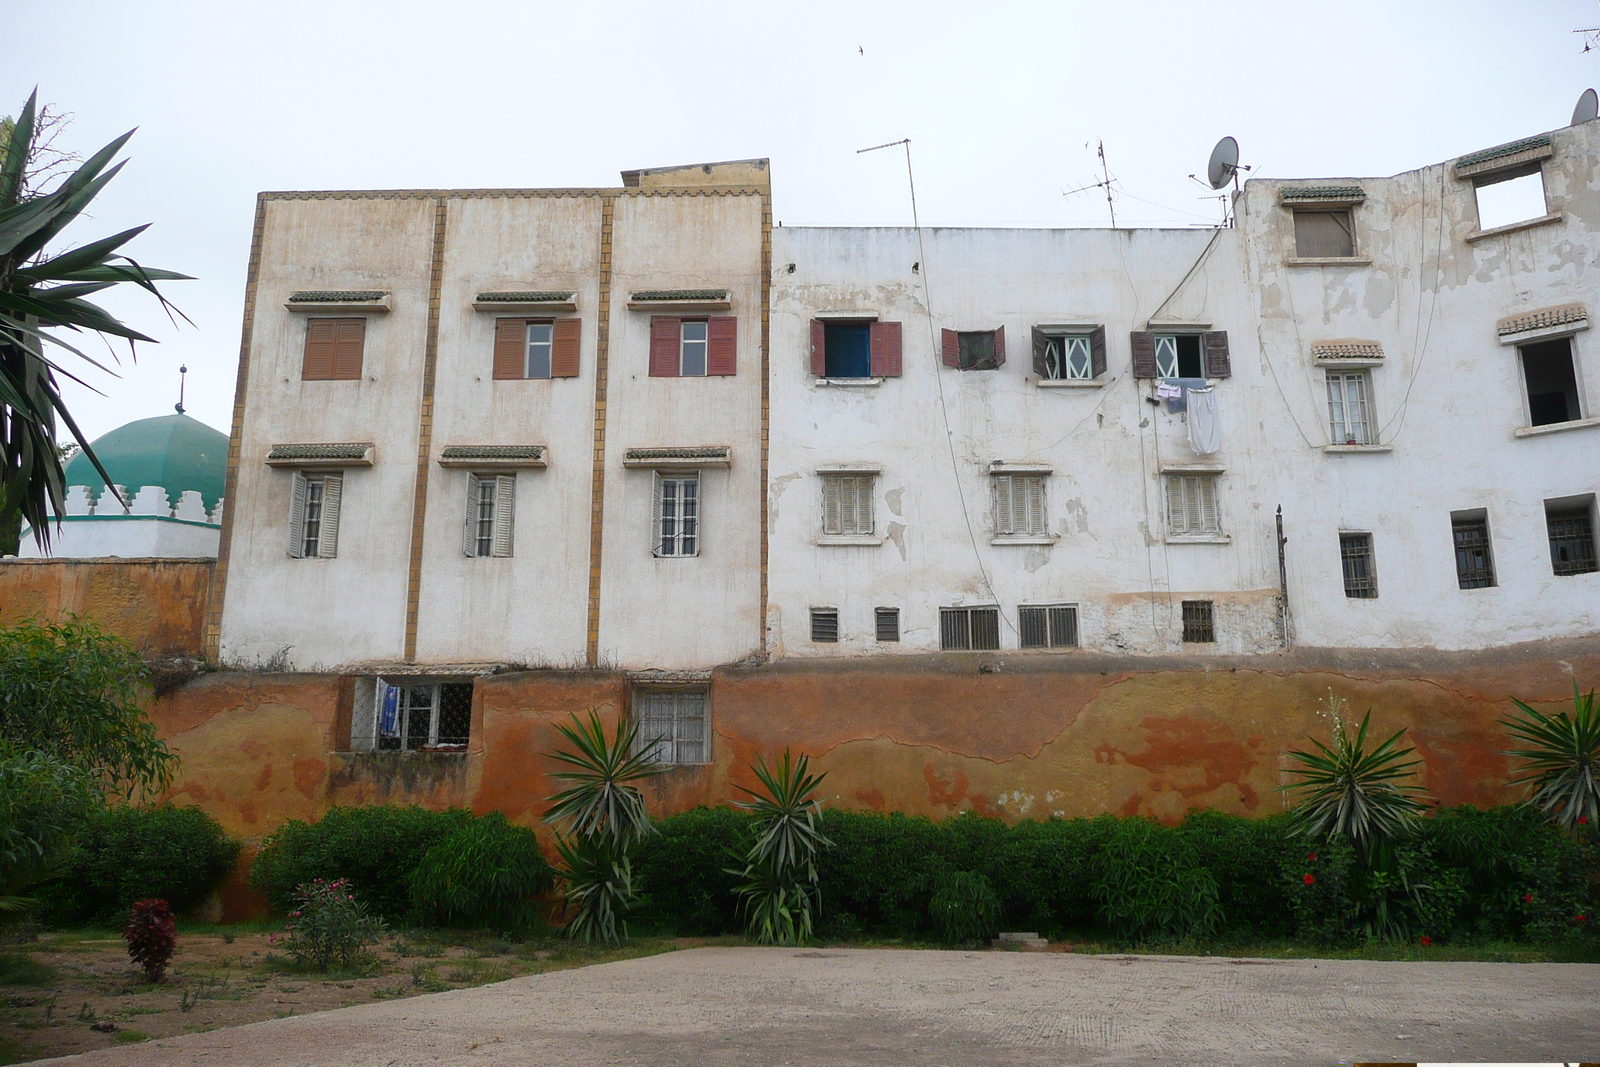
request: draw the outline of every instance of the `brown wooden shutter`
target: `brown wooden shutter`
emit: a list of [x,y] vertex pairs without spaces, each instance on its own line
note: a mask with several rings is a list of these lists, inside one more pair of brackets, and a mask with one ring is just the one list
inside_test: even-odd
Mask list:
[[869,328],[870,354],[870,374],[875,377],[897,377],[902,375],[902,324],[898,322],[873,322]]
[[1154,333],[1135,331],[1130,333],[1133,375],[1137,378],[1155,379],[1157,375],[1154,340]]
[[708,376],[732,376],[736,374],[736,358],[737,318],[732,316],[710,317],[707,321],[708,326],[707,365],[706,372]]
[[1096,326],[1090,335],[1091,371],[1092,377],[1098,378],[1106,373],[1106,336],[1104,326]]
[[826,375],[826,334],[824,321],[813,319],[810,324],[810,372],[814,375],[821,377]]
[[1033,327],[1031,332],[1032,342],[1033,371],[1041,379],[1048,379],[1047,356],[1048,337],[1038,327]]
[[960,363],[960,353],[959,336],[956,331],[942,328],[941,333],[942,360],[945,366],[959,369]]
[[649,364],[649,375],[655,377],[680,377],[680,345],[681,319],[674,317],[656,316],[651,318],[651,334]]
[[331,378],[338,380],[360,380],[362,373],[364,338],[366,321],[363,317],[333,320],[336,324]]
[[1005,365],[1005,335],[1003,325],[994,331],[994,364],[996,368]]
[[494,350],[493,380],[519,380],[525,377],[526,345],[526,321],[521,319],[497,319]]
[[1227,378],[1231,376],[1231,365],[1227,331],[1211,331],[1203,334],[1204,372],[1207,377]]
[[579,372],[579,361],[581,326],[581,320],[577,318],[563,318],[554,321],[552,335],[551,377],[577,377]]
[[327,380],[333,377],[333,371],[336,319],[308,319],[302,372],[304,380]]

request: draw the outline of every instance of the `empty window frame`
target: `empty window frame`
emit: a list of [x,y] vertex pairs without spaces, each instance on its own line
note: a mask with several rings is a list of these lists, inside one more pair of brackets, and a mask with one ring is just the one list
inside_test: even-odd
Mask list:
[[464,750],[470,740],[473,694],[473,684],[469,682],[418,682],[380,679],[374,681],[372,710],[369,716],[359,704],[353,716],[352,747],[383,751]]
[[996,538],[1014,538],[1037,539],[1049,536],[1045,491],[1046,476],[1042,474],[993,474],[991,478],[993,485],[995,526],[994,530]]
[[637,728],[636,751],[647,756],[659,764],[677,765],[709,763],[711,758],[711,741],[708,690],[704,688],[668,689],[634,689],[632,696],[632,717]]
[[1294,210],[1296,256],[1300,258],[1348,258],[1356,255],[1351,208],[1328,210]]
[[1169,535],[1176,537],[1221,537],[1220,518],[1217,499],[1217,474],[1167,474],[1166,487]]
[[651,377],[731,376],[736,374],[737,320],[733,315],[690,319],[656,315],[651,320],[649,371]]
[[940,609],[941,650],[999,650],[999,620],[997,607],[953,607]]
[[536,320],[514,319],[497,319],[496,324],[493,376],[495,380],[547,379],[577,376],[579,365],[580,320],[575,318]]
[[1069,648],[1078,646],[1077,609],[1075,605],[1019,606],[1020,644],[1022,648]]
[[303,473],[298,471],[293,474],[288,533],[288,554],[295,558],[334,558],[337,552],[342,492],[342,472]]
[[1370,404],[1370,377],[1366,371],[1346,371],[1328,370],[1326,374],[1330,428],[1330,440],[1336,445],[1370,445],[1376,443]]
[[870,536],[874,534],[875,524],[873,501],[876,478],[875,474],[866,472],[826,473],[822,475],[823,500],[822,505],[822,533],[826,537]]
[[1519,351],[1522,364],[1530,427],[1573,421],[1582,418],[1571,338],[1562,338],[1520,346]]
[[835,608],[810,608],[810,619],[811,641],[815,643],[837,643],[839,639],[839,611]]
[[699,475],[697,471],[657,471],[654,478],[653,525],[653,552],[657,557],[670,558],[693,557],[698,555],[701,542],[699,535],[700,513]]
[[1214,643],[1216,639],[1215,635],[1213,602],[1208,600],[1184,600],[1181,605],[1183,629],[1182,634],[1182,641],[1186,643]]
[[900,613],[898,608],[890,607],[877,607],[875,611],[875,637],[878,642],[900,642]]
[[1468,589],[1492,587],[1496,585],[1489,532],[1486,515],[1480,511],[1452,515],[1452,532],[1459,589]]
[[1339,538],[1341,563],[1346,598],[1363,599],[1375,599],[1378,595],[1373,549],[1373,542],[1371,533],[1341,533]]
[[996,370],[1005,363],[1005,347],[1004,328],[986,331],[964,331],[942,330],[942,358],[944,365],[962,370]]
[[362,375],[366,318],[312,318],[307,320],[302,374],[303,380],[359,380]]
[[1570,576],[1594,572],[1598,569],[1593,518],[1594,502],[1592,498],[1576,503],[1565,501],[1546,501],[1546,518],[1553,574],[1557,576]]
[[466,556],[485,558],[507,558],[513,556],[513,545],[516,478],[514,474],[469,474],[467,481],[466,512],[463,534],[463,551]]
[[1474,184],[1475,197],[1480,231],[1487,230],[1541,218],[1548,212],[1542,169],[1537,163],[1530,169],[1521,168],[1494,174]]
[[1077,332],[1060,328],[1036,327],[1033,331],[1033,352],[1034,372],[1042,380],[1091,380],[1104,374],[1106,369],[1105,331],[1103,327]]

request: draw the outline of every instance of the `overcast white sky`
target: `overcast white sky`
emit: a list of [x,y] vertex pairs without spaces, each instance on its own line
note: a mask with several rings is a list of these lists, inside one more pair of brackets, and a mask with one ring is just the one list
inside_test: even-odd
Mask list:
[[188,412],[228,431],[254,195],[261,189],[613,186],[621,169],[761,156],[772,158],[776,218],[789,225],[905,225],[911,220],[902,155],[856,149],[912,137],[921,220],[928,225],[1106,226],[1101,193],[1061,194],[1100,178],[1094,143],[1102,139],[1120,189],[1119,225],[1205,225],[1219,210],[1192,181],[1219,136],[1233,134],[1260,177],[1388,175],[1566,124],[1580,91],[1600,81],[1600,48],[1585,55],[1576,29],[1600,25],[1595,0],[1213,0],[1119,0],[736,3],[339,0],[81,2],[0,0],[0,26],[13,59],[0,72],[0,113],[15,113],[30,91],[76,117],[64,143],[86,154],[134,125],[128,166],[97,202],[94,220],[68,233],[79,242],[147,221],[155,225],[128,248],[139,261],[197,276],[166,290],[195,324],[172,327],[150,300],[116,297],[107,306],[163,343],[144,347],[120,380],[96,376],[105,398],[73,387],[68,397],[91,438],[131,419],[171,412],[180,362],[189,365]]

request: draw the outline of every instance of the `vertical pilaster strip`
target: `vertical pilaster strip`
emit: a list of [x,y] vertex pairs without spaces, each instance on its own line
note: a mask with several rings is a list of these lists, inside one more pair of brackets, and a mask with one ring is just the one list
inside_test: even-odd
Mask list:
[[761,353],[760,472],[759,506],[760,512],[759,614],[760,648],[764,656],[768,649],[769,502],[768,497],[770,413],[770,307],[772,268],[772,209],[770,192],[763,192],[761,197],[762,215],[760,349]]
[[205,657],[215,663],[220,659],[220,630],[231,550],[231,539],[238,513],[237,490],[254,318],[267,197],[261,193],[257,198],[247,276],[238,367],[223,499],[223,517],[217,561],[214,567],[209,593],[204,638]]
[[426,502],[428,486],[437,361],[442,275],[447,218],[447,198],[440,196],[435,201],[435,220],[430,267],[427,320],[417,458],[408,579],[404,656],[406,662],[415,662],[422,567]]
[[600,246],[598,313],[596,331],[595,388],[592,475],[586,662],[591,669],[599,665],[600,604],[603,533],[609,344],[611,316],[611,271],[615,194],[602,195],[602,214]]

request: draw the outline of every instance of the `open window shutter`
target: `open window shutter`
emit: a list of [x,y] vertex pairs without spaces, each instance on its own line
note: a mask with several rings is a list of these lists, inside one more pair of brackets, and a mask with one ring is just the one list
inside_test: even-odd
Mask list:
[[707,376],[732,376],[736,374],[737,318],[732,316],[708,318]]
[[334,558],[337,552],[342,484],[342,473],[331,472],[323,476],[323,497],[318,550],[319,558]]
[[1028,482],[1027,505],[1027,532],[1033,536],[1043,536],[1047,533],[1044,510],[1044,479],[1040,477],[1029,477]]
[[1200,529],[1210,534],[1220,531],[1215,490],[1215,477],[1198,477],[1197,481],[1199,510],[1201,524]]
[[309,319],[307,325],[302,376],[304,380],[329,380],[333,375],[336,320],[328,319]]
[[1225,378],[1231,376],[1231,365],[1227,331],[1211,331],[1203,334],[1204,366],[1205,377]]
[[1012,503],[1013,489],[1013,478],[1002,475],[993,478],[995,501],[995,535],[1005,535],[1013,532],[1012,524],[1013,507]]
[[869,328],[870,354],[870,374],[874,377],[897,377],[902,375],[902,324],[898,322],[873,322]]
[[824,496],[824,535],[837,535],[841,533],[841,509],[840,498],[843,478],[835,476],[825,476],[823,480]]
[[1005,362],[1005,336],[1004,327],[1000,326],[994,332],[994,362],[996,367],[1004,366]]
[[359,380],[362,373],[364,338],[366,320],[362,318],[333,320],[336,326],[331,377],[337,380]]
[[497,319],[496,324],[493,369],[493,380],[521,380],[525,375],[526,347],[526,321],[521,319]]
[[813,319],[810,323],[810,373],[817,376],[821,377],[826,375],[826,335],[825,324],[820,320]]
[[1179,534],[1185,532],[1185,514],[1183,500],[1183,479],[1178,476],[1168,476],[1166,480],[1167,490],[1168,528],[1170,533]]
[[515,474],[501,474],[494,477],[497,484],[495,499],[495,506],[493,532],[493,555],[498,558],[505,558],[513,556],[513,544],[515,501]]
[[661,553],[662,539],[661,517],[662,513],[663,483],[662,474],[658,471],[653,473],[652,520],[651,526],[652,532],[651,552],[658,557]]
[[576,377],[579,373],[579,363],[581,320],[577,318],[562,318],[554,321],[552,334],[551,377]]
[[1047,349],[1049,341],[1048,336],[1037,327],[1033,327],[1031,335],[1032,339],[1033,371],[1041,379],[1049,378],[1047,363]]
[[1093,377],[1098,378],[1104,375],[1106,371],[1106,336],[1104,326],[1096,326],[1090,335],[1091,373]]
[[948,367],[959,368],[960,364],[960,353],[959,336],[955,330],[941,329],[941,347],[943,364]]
[[680,377],[680,343],[681,319],[674,317],[656,316],[651,318],[651,333],[649,367],[649,377]]
[[296,558],[304,558],[304,521],[307,492],[307,483],[303,474],[297,471],[293,475],[287,549],[290,556]]
[[1158,377],[1155,352],[1154,333],[1135,331],[1130,333],[1130,339],[1132,354],[1132,370],[1135,378],[1153,379]]
[[480,486],[480,477],[476,474],[468,474],[466,504],[462,546],[464,554],[469,557],[477,557],[477,527]]
[[875,530],[873,510],[873,500],[875,477],[871,475],[861,475],[856,480],[857,498],[856,502],[857,522],[856,532],[870,536]]

